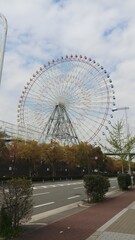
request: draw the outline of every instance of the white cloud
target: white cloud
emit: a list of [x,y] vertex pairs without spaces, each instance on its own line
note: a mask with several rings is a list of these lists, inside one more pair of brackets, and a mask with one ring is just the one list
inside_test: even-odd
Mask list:
[[[27,82],[34,72],[38,69],[41,64],[45,63],[53,58],[56,58],[66,54],[74,53],[85,55],[93,58],[103,64],[111,75],[115,87],[117,107],[126,106],[130,107],[128,120],[132,125],[135,120],[134,109],[135,102],[134,98],[135,86],[134,80],[135,50],[134,44],[135,42],[135,33],[134,29],[135,23],[135,18],[134,14],[135,4],[135,0],[115,0],[111,1],[105,0],[86,0],[82,1],[74,0],[63,0],[59,1],[51,0],[43,1],[45,0],[1,0],[1,13],[4,14],[8,22],[8,31],[2,80],[2,84],[0,92],[0,119],[7,121],[16,122],[16,111],[20,94]],[[117,119],[117,112],[114,117]]]

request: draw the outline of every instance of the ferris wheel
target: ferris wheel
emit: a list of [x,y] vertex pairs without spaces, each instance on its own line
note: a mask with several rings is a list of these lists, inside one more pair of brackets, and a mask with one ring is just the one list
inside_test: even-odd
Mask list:
[[18,122],[19,126],[35,130],[40,133],[38,139],[41,142],[47,143],[51,141],[58,141],[63,144],[77,144],[82,141],[90,143],[92,142],[106,123],[110,123],[110,117],[113,117],[111,113],[115,98],[114,94],[112,81],[104,68],[98,63],[90,58],[75,55],[67,56],[49,62],[38,70],[27,83],[21,95],[18,107]]

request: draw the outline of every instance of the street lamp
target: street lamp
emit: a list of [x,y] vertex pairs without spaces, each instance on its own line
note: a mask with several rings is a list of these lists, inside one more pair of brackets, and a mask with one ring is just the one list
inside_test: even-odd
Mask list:
[[44,158],[41,158],[40,164],[41,172],[42,181],[44,184],[44,162],[45,164]]
[[52,174],[53,180],[54,182],[55,174],[55,148],[56,148],[55,144],[51,139],[51,145],[50,149],[51,149],[53,154],[52,159]]
[[1,26],[2,30],[1,42],[0,47],[1,51],[0,52],[0,83],[1,81],[2,71],[4,56],[5,46],[6,42],[7,30],[7,21],[5,17],[0,13],[0,24],[2,27]]
[[[129,140],[129,136],[130,134],[128,121],[127,110],[129,110],[129,107],[122,107],[120,108],[116,108],[112,109],[113,112],[119,110],[124,110],[125,112],[126,127],[127,133],[127,142]],[[130,160],[130,156],[128,153],[129,170],[129,174],[131,175],[131,165]]]

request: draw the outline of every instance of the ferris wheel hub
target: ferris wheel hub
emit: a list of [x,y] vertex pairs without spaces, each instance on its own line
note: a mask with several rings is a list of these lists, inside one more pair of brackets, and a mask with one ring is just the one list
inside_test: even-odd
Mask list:
[[64,107],[66,106],[66,102],[64,97],[63,96],[59,96],[57,99],[57,104],[55,105],[60,105]]

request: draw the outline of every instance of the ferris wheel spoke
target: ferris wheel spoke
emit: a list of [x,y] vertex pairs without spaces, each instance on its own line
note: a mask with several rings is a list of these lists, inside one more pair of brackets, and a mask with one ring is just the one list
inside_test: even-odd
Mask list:
[[[84,85],[84,86],[88,84],[88,83],[94,83],[94,81],[92,81],[92,77],[90,76],[94,75],[93,74],[93,68],[95,73],[95,69],[90,65],[90,66],[89,70],[88,68],[84,68],[83,74],[81,74],[81,79],[79,74],[78,72],[78,77],[80,84]],[[99,76],[98,70],[95,75],[94,73],[95,79],[98,74]],[[90,77],[91,77],[91,82],[89,81]],[[85,82],[84,80],[85,78]]]
[[94,134],[95,130],[95,126],[93,125],[89,125],[86,123],[85,125],[85,122],[81,120],[80,119],[78,123],[75,124],[79,126],[77,127],[76,128],[76,132],[83,132],[83,136],[85,136],[85,139],[86,137],[89,133],[90,132]]
[[[46,80],[48,84],[47,85],[46,87],[44,84],[43,84],[45,91],[47,87],[48,92],[47,90],[47,92],[53,100],[55,96],[55,89],[54,88],[55,84],[53,87],[52,78],[49,77],[48,75],[45,75],[45,72],[43,76],[40,76],[40,77],[44,83],[45,79]],[[51,78],[51,81],[50,80]]]
[[94,134],[96,130],[95,125],[91,125],[91,127],[87,127],[90,125],[83,123],[85,122],[79,122],[78,125],[77,131],[76,129],[78,135],[80,135],[81,132],[81,136],[83,132],[84,139],[87,141],[88,140],[88,136],[90,132],[92,136],[93,134],[94,136]]
[[[96,113],[96,117],[95,115],[92,115],[92,112],[90,116],[95,118],[94,119],[89,117],[88,116],[86,112],[85,111],[85,119],[89,120],[89,122],[100,123],[96,120],[100,119],[100,122],[102,120],[102,116],[99,115],[99,111],[98,113],[98,117]],[[82,113],[75,111],[74,110],[74,114],[73,114],[73,110],[71,113],[70,111],[70,115],[73,115],[74,115],[74,118],[76,113],[77,114],[80,116],[80,119],[83,119],[84,117],[83,118],[84,114],[83,116],[84,112],[83,113],[81,112]],[[102,112],[101,114],[103,115]]]

